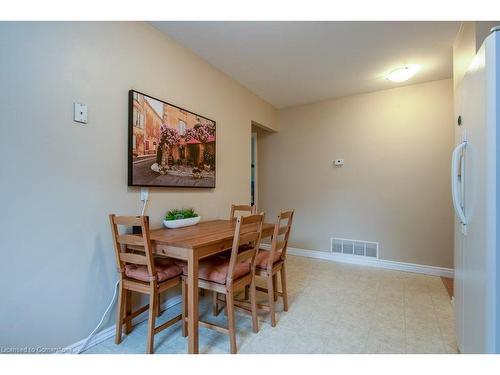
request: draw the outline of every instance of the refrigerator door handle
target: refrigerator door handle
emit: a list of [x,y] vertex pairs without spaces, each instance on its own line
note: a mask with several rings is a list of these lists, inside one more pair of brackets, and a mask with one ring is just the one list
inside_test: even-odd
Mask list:
[[[467,225],[467,222],[464,210],[460,200],[461,195],[459,189],[459,185],[458,172],[460,161],[460,153],[462,149],[466,147],[467,142],[465,141],[456,146],[452,154],[451,169],[451,182],[452,198],[453,204],[456,214],[460,221],[463,225]],[[463,182],[465,176],[461,176]]]

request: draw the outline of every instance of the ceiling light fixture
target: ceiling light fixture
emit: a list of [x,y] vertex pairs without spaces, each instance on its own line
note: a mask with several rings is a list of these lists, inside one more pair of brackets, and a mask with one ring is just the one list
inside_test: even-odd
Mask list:
[[393,82],[403,82],[409,79],[417,73],[417,72],[420,68],[420,66],[415,64],[411,64],[391,71],[386,77],[387,79]]

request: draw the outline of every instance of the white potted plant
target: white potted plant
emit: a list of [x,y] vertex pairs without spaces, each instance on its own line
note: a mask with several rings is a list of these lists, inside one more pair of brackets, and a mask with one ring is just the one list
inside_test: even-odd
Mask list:
[[194,225],[200,221],[201,217],[192,209],[175,209],[168,211],[165,217],[163,222],[165,227],[170,228],[177,228]]

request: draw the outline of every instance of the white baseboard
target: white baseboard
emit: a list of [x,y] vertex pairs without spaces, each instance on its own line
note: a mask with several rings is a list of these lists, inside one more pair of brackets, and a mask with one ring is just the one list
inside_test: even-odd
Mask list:
[[[440,267],[401,262],[392,261],[345,254],[340,254],[322,251],[310,250],[288,247],[287,253],[291,255],[320,259],[339,262],[382,268],[423,274],[435,276],[453,278],[454,270],[449,268]],[[261,244],[261,247],[265,249],[270,249],[270,244]]]
[[[93,336],[85,348],[86,350],[114,336],[115,334],[115,324],[98,332]],[[65,348],[58,352],[58,354],[74,354],[79,353],[80,349],[84,344],[87,338],[85,338]],[[167,301],[161,304],[161,309],[162,311],[172,307],[182,302],[182,296],[178,295],[167,299]],[[133,325],[136,325],[148,319],[148,312],[146,311],[133,319]]]

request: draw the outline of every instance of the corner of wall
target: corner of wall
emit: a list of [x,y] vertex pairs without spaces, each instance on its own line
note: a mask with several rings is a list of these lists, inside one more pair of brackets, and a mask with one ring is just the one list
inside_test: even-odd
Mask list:
[[500,21],[484,21],[480,22],[472,21],[465,21],[467,22],[462,22],[453,45],[453,76],[454,90],[458,86],[465,74],[472,60],[484,41],[484,40],[490,33],[491,28],[495,26],[500,25]]

